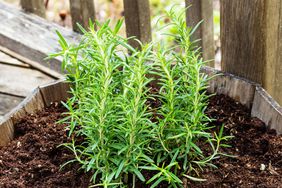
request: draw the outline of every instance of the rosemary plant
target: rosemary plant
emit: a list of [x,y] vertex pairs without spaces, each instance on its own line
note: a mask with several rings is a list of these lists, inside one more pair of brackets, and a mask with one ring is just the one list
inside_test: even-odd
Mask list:
[[[99,30],[95,30],[94,24],[90,22],[89,30],[81,29],[84,34],[80,43],[75,46],[69,45],[58,32],[62,51],[51,56],[63,56],[62,70],[67,71],[67,80],[71,85],[72,97],[64,104],[68,111],[68,116],[61,121],[69,124],[69,135],[73,138],[73,142],[63,144],[74,153],[75,159],[66,163],[79,162],[84,170],[93,172],[92,180],[93,186],[112,187],[122,187],[128,185],[135,187],[137,180],[147,183],[156,188],[162,182],[166,182],[172,187],[182,187],[182,178],[188,178],[195,181],[204,181],[193,175],[199,175],[199,170],[206,166],[215,166],[210,162],[220,155],[219,148],[223,146],[221,142],[231,137],[223,136],[223,126],[219,134],[212,134],[208,132],[210,119],[204,113],[209,97],[206,93],[207,83],[210,78],[200,72],[200,68],[205,64],[200,57],[199,50],[195,49],[195,44],[189,40],[195,29],[186,27],[184,13],[177,14],[172,10],[167,13],[171,21],[168,27],[173,27],[177,34],[168,34],[176,42],[172,48],[161,43],[140,44],[141,49],[135,49],[128,44],[128,39],[117,35],[122,25],[121,19],[112,30],[109,26],[109,21],[103,24],[96,23]],[[207,156],[201,149],[198,144],[200,140],[209,144],[212,154]],[[152,171],[153,175],[149,180],[144,178],[144,171]],[[126,49],[130,55],[123,53]],[[152,105],[156,102],[160,105]]]

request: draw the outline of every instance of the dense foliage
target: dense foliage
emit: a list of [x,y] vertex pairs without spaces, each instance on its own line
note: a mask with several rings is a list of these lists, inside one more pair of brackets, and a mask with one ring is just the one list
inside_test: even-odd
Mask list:
[[[165,27],[171,27],[175,34],[167,33],[163,36],[169,37],[175,41],[174,46],[169,46],[161,41],[144,44],[140,43],[140,49],[134,49],[128,43],[128,39],[117,35],[122,24],[120,20],[112,30],[109,26],[109,21],[103,24],[97,23],[98,31],[91,22],[88,30],[81,28],[84,34],[80,44],[74,46],[68,44],[59,33],[62,51],[52,56],[63,55],[63,61],[62,67],[67,73],[67,80],[71,85],[71,92],[73,96],[65,104],[69,111],[67,118],[62,121],[69,123],[69,134],[74,142],[63,144],[74,152],[75,158],[72,162],[78,161],[84,170],[93,172],[93,186],[120,187],[130,184],[134,187],[137,179],[147,183],[154,187],[158,186],[162,182],[166,182],[173,187],[181,187],[183,177],[196,181],[204,181],[194,176],[199,174],[199,170],[206,166],[213,166],[211,160],[220,155],[219,150],[222,141],[230,137],[222,137],[222,128],[219,134],[211,134],[207,132],[210,119],[204,114],[209,96],[206,93],[207,83],[210,78],[199,72],[204,64],[197,49],[190,39],[195,29],[186,27],[184,13],[176,13],[172,10],[167,13],[171,21]],[[207,143],[210,147],[210,153],[206,153],[198,146],[199,141]],[[150,180],[145,180],[144,172],[152,171],[154,175]]]

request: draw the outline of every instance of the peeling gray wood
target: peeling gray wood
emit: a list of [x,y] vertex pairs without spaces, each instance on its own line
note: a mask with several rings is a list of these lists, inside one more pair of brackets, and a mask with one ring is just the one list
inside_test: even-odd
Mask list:
[[18,96],[27,96],[32,90],[40,85],[47,83],[53,80],[54,79],[38,71],[31,69],[12,66],[11,66],[0,64],[0,92],[9,93]]
[[0,4],[0,45],[4,46],[9,49],[23,56],[61,73],[60,58],[49,60],[43,60],[51,53],[57,52],[61,49],[58,42],[58,38],[55,32],[57,30],[71,43],[77,43],[80,34],[77,34],[71,30],[60,26],[54,23],[49,22],[39,16],[26,14],[19,9],[1,1]]
[[264,122],[265,122],[268,127],[272,129],[274,129],[280,134],[282,134],[282,109],[280,105],[262,88],[257,86],[256,90],[252,108],[251,115],[260,119]]
[[223,94],[228,96],[234,99],[242,104],[247,106],[250,110],[254,97],[255,89],[257,84],[254,83],[242,78],[235,76],[234,75],[221,72],[209,67],[203,67],[201,71],[206,74],[210,77],[217,75],[215,78],[210,80],[209,83],[208,91],[211,93]]

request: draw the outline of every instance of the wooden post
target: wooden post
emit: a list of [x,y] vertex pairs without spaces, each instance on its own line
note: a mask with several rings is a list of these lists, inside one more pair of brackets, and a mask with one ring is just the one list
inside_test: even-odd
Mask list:
[[[203,59],[206,60],[213,60],[215,57],[214,37],[213,24],[213,0],[185,0],[185,3],[186,7],[191,6],[191,7],[187,9],[186,14],[186,20],[187,26],[191,27],[195,27],[199,22],[203,20],[203,22],[196,32],[194,33],[193,40],[202,39],[199,43],[199,45],[202,49],[203,55]],[[208,65],[212,67],[214,67],[214,61],[210,61]]]
[[[124,0],[124,14],[125,18],[126,28],[127,37],[137,36],[136,37],[137,39],[144,43],[148,42],[152,40],[151,31],[150,11],[149,0]],[[129,42],[133,47],[138,48],[139,44],[135,41],[134,40],[130,40]]]
[[89,19],[91,19],[93,22],[95,19],[95,7],[94,0],[70,0],[70,8],[72,19],[73,30],[77,32],[80,32],[80,30],[77,25],[77,22],[85,28],[87,28]]
[[45,9],[44,0],[20,0],[20,4],[22,8],[26,11],[30,12],[42,17],[45,17]]
[[221,0],[221,35],[222,57],[222,66],[223,70],[249,79],[261,84],[281,105],[282,103],[282,62],[282,0],[235,0]]

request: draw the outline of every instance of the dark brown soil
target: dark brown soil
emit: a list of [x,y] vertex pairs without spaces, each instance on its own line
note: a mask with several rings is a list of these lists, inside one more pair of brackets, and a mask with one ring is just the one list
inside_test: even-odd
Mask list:
[[35,115],[28,116],[15,126],[15,138],[8,146],[0,148],[0,188],[31,188],[35,187],[42,188],[57,188],[55,187],[67,188],[88,187],[90,179],[90,175],[82,173],[79,169],[79,165],[75,164],[68,166],[62,170],[60,170],[60,165],[74,158],[73,157],[72,153],[62,147],[57,146],[65,142],[69,142],[64,129],[66,125],[62,124],[55,124],[62,116],[62,112],[66,111],[61,105],[55,104],[50,107]]
[[[225,153],[236,155],[236,158],[230,158],[224,157],[213,162],[218,166],[218,169],[206,169],[201,176],[208,180],[202,183],[188,182],[188,187],[273,187],[277,188],[282,187],[282,136],[277,136],[275,131],[267,129],[263,122],[256,118],[250,118],[249,110],[243,106],[229,98],[222,95],[218,95],[211,98],[209,106],[206,112],[210,117],[217,119],[212,123],[218,127],[225,124],[225,135],[231,135],[235,136],[229,143],[232,147],[223,149]],[[0,187],[6,188],[29,187],[51,188],[62,187],[88,187],[90,179],[90,174],[85,174],[80,170],[78,164],[69,165],[62,170],[59,169],[60,165],[73,158],[72,153],[63,148],[57,146],[62,143],[69,141],[66,135],[64,124],[55,124],[55,122],[61,118],[64,110],[60,105],[54,105],[35,115],[31,115],[23,119],[15,128],[16,139],[7,146],[0,148]]]
[[219,187],[241,187],[248,188],[252,187],[261,188],[282,188],[282,135],[277,136],[275,130],[269,130],[262,121],[257,118],[251,118],[249,110],[240,104],[223,95],[213,96],[206,113],[213,118],[217,120],[212,123],[218,126],[224,124],[225,131],[224,135],[233,135],[234,137],[229,143],[232,147],[223,150],[226,153],[232,154],[238,157],[232,158],[222,158],[213,162],[219,169],[207,169],[202,175],[202,177],[208,180],[203,183],[192,183],[190,187],[204,188]]

